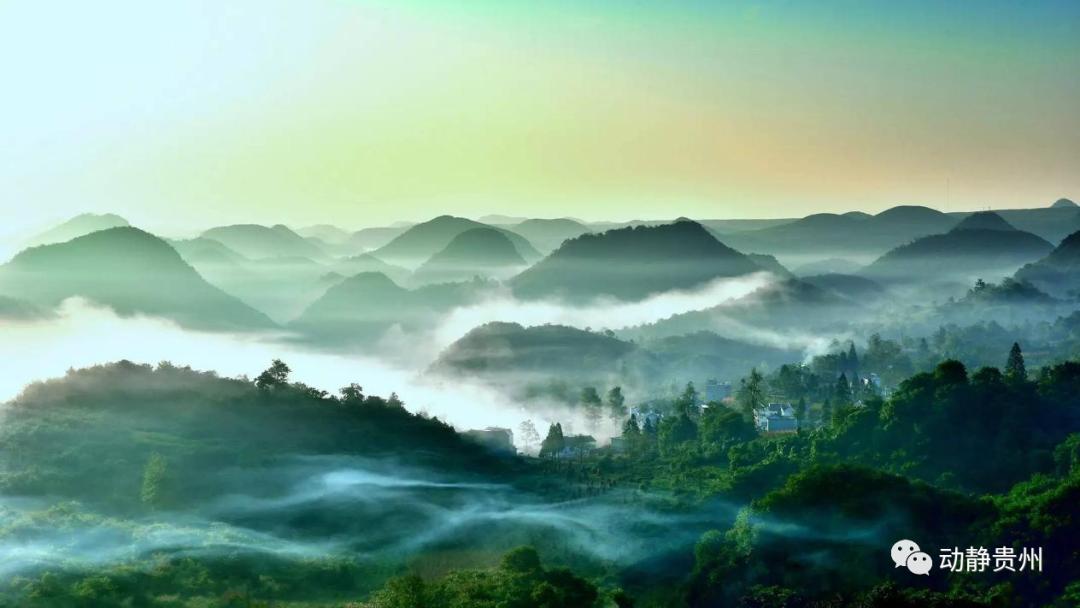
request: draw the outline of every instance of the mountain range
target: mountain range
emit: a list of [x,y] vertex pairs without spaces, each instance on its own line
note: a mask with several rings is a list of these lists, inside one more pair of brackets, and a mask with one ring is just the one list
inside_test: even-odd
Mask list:
[[270,227],[254,224],[238,224],[213,228],[202,233],[201,237],[218,241],[240,254],[252,259],[290,257],[296,256],[317,259],[326,257],[326,252],[314,243],[281,224]]
[[367,341],[381,336],[394,325],[410,329],[428,327],[441,314],[477,300],[492,285],[482,280],[439,284],[410,289],[398,285],[381,273],[367,272],[343,279],[329,287],[324,294],[308,306],[289,326],[322,343],[348,344]]
[[862,275],[879,281],[930,284],[939,284],[951,281],[958,281],[966,285],[979,278],[990,280],[1010,275],[1023,265],[1043,257],[1054,248],[1049,242],[1033,234],[1017,230],[995,213],[985,212],[967,217],[953,229],[945,233],[923,237],[888,252],[861,271]]
[[273,322],[263,314],[206,282],[176,251],[160,238],[133,227],[117,227],[91,233],[63,243],[39,246],[24,250],[0,268],[0,293],[46,307],[53,307],[65,299],[78,296],[111,307],[119,314],[128,315],[140,313],[170,318],[188,327],[218,329],[253,329],[273,327]]

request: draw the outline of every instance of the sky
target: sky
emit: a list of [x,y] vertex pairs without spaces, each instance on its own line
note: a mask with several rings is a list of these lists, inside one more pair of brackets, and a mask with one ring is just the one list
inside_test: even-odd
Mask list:
[[330,223],[357,228],[448,213],[475,217],[490,213],[583,219],[793,217],[821,211],[878,211],[897,204],[922,204],[945,210],[1046,206],[1060,197],[1080,198],[1080,2],[885,2],[519,1],[193,0],[167,3],[0,0],[0,209],[0,235],[40,228],[81,212],[117,212],[142,227],[176,233],[222,223]]

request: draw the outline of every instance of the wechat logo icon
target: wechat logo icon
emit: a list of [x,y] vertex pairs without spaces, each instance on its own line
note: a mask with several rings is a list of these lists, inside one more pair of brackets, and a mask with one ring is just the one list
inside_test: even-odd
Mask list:
[[907,567],[910,572],[917,575],[928,575],[933,566],[933,560],[927,553],[922,552],[918,544],[910,540],[904,539],[893,544],[890,553],[896,567]]

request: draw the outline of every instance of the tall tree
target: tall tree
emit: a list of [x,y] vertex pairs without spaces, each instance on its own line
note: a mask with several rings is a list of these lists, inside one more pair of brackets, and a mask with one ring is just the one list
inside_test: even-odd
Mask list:
[[561,424],[557,422],[549,427],[549,430],[541,445],[540,456],[546,456],[556,458],[565,446],[565,440]]
[[689,416],[696,413],[698,400],[698,394],[692,382],[688,382],[684,390],[676,400],[674,405],[677,412],[683,415]]
[[580,404],[583,409],[584,415],[586,419],[588,428],[595,431],[598,427],[603,414],[602,409],[602,400],[596,388],[592,387],[585,387],[582,391],[580,398]]
[[797,421],[801,426],[805,418],[807,407],[806,402],[804,397],[800,397],[794,409],[795,415]]
[[852,392],[851,387],[845,374],[841,373],[837,381],[834,392],[835,401],[837,405],[849,405],[852,401]]
[[279,359],[273,359],[270,367],[262,372],[256,379],[255,384],[258,389],[262,391],[267,391],[279,388],[287,384],[287,380],[291,370],[288,365]]
[[827,426],[831,424],[834,409],[830,399],[826,398],[823,402],[821,408],[821,426]]
[[1005,368],[1005,377],[1008,382],[1016,384],[1027,381],[1027,372],[1024,358],[1019,344],[1014,342],[1010,350]]
[[616,421],[622,419],[626,414],[625,399],[620,386],[615,386],[609,390],[606,396],[609,417]]
[[854,342],[853,341],[850,345],[847,356],[848,367],[853,377],[859,377],[859,359],[857,355]]
[[539,435],[534,423],[530,420],[524,420],[519,426],[519,431],[522,442],[527,451],[531,451],[532,448],[540,439]]
[[765,391],[764,378],[756,368],[751,370],[749,377],[741,379],[740,388],[736,397],[737,402],[745,419],[749,420],[753,420],[753,416],[754,410],[762,406],[765,400]]

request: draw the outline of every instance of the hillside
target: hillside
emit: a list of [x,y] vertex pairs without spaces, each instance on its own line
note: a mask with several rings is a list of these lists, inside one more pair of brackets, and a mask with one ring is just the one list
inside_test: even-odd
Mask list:
[[549,253],[561,246],[564,241],[581,235],[590,232],[589,228],[583,224],[574,220],[566,218],[556,219],[530,219],[506,227],[512,231],[525,237],[541,251],[545,253]]
[[739,299],[710,308],[682,313],[648,324],[619,331],[619,335],[626,338],[648,340],[694,333],[703,330],[712,331],[727,337],[759,344],[779,344],[786,349],[799,349],[800,339],[772,333],[781,330],[793,330],[799,334],[819,330],[850,326],[872,310],[865,295],[865,285],[854,287],[846,281],[837,280],[821,287],[800,279],[788,279],[769,284]]
[[410,226],[406,225],[398,226],[394,226],[365,228],[352,233],[344,245],[351,247],[354,251],[359,252],[374,250],[385,245],[406,231]]
[[76,216],[54,227],[27,240],[24,246],[29,247],[64,242],[94,232],[111,228],[129,226],[128,221],[119,215],[111,214],[102,214],[84,213]]
[[476,228],[460,233],[443,249],[435,254],[415,271],[412,278],[414,283],[420,284],[467,280],[477,276],[488,278],[504,278],[525,267],[526,263],[505,233],[493,228]]
[[377,272],[385,275],[393,281],[398,283],[402,283],[407,280],[410,274],[409,270],[402,267],[389,264],[369,254],[360,254],[336,260],[332,265],[334,271],[346,277],[362,273]]
[[545,259],[513,278],[510,283],[516,295],[528,298],[544,298],[559,297],[578,301],[604,296],[627,300],[638,300],[652,294],[675,289],[689,289],[719,278],[739,276],[761,271],[761,267],[745,255],[719,242],[701,225],[691,221],[682,221],[671,224],[618,229],[599,234],[586,234],[565,243]]
[[202,233],[202,237],[218,241],[244,256],[254,259],[298,256],[319,259],[325,257],[325,252],[310,241],[283,225],[277,225],[270,227],[253,224],[239,224],[212,228]]
[[5,296],[0,296],[0,322],[7,322],[37,320],[48,318],[50,317],[49,312],[26,301]]
[[338,245],[346,242],[353,234],[335,225],[327,224],[319,224],[302,227],[293,231],[306,238],[315,238],[330,244]]
[[502,376],[512,376],[519,380],[559,377],[602,377],[616,374],[625,358],[637,349],[633,344],[602,334],[559,325],[549,325],[526,327],[516,323],[493,322],[475,328],[445,349],[431,367],[431,371],[452,376],[464,375],[493,379]]
[[430,327],[440,314],[475,300],[489,285],[482,281],[439,284],[410,290],[400,286],[381,273],[367,271],[345,279],[331,286],[325,293],[306,308],[290,325],[316,342],[334,344],[361,343],[380,336],[395,325],[413,329]]
[[1013,231],[1018,230],[997,213],[988,211],[972,213],[962,219],[952,230],[990,230]]
[[66,298],[80,296],[108,306],[125,315],[142,314],[170,318],[190,327],[222,329],[245,329],[270,327],[274,324],[264,315],[208,283],[165,242],[157,237],[135,228],[121,227],[96,232],[62,243],[31,248],[20,253],[0,269],[0,293],[26,300],[42,306],[54,306]]
[[[465,231],[477,228],[491,228],[490,226],[464,218],[445,215],[411,227],[385,245],[371,253],[379,258],[390,263],[415,267],[431,258],[435,254],[447,247],[453,239]],[[513,244],[518,253],[525,261],[530,263],[540,258],[540,254],[524,237],[511,231],[499,228],[493,228],[501,231]]]
[[1017,271],[1015,276],[1017,280],[1029,282],[1040,289],[1056,296],[1074,298],[1080,296],[1080,230],[1068,236],[1051,252],[1044,258],[1029,264]]
[[839,296],[864,303],[872,302],[888,295],[888,291],[880,284],[867,278],[855,275],[836,273],[823,274],[807,276],[799,279],[803,282],[831,292]]
[[1017,230],[956,229],[944,234],[928,236],[890,251],[864,269],[860,274],[879,281],[930,284],[947,280],[960,280],[968,284],[979,278],[990,280],[1010,275],[1023,265],[1044,256],[1054,248],[1049,243],[1035,235]]
[[835,214],[827,213],[816,214],[788,223],[763,229],[730,234],[725,237],[727,243],[743,251],[756,251],[798,260],[802,263],[833,257],[849,257],[862,258],[879,255],[912,239],[948,230],[957,222],[954,218],[933,209],[915,206],[898,206],[872,216],[860,213]]

